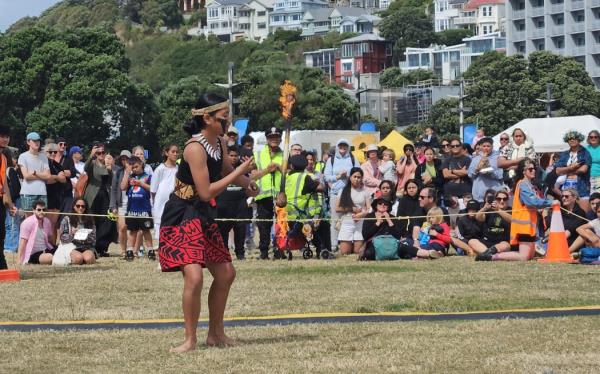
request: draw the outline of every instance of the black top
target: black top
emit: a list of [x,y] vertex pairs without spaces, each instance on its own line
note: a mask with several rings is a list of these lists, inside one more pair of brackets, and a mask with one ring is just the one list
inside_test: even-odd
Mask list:
[[[209,152],[210,147],[207,147],[208,143],[203,137],[195,142],[199,143],[205,149],[207,156],[207,166],[209,173],[209,180],[211,184],[219,180],[221,176],[224,155],[221,148],[221,143],[220,138],[217,144],[217,148],[215,151],[221,156],[215,157],[216,155]],[[182,157],[176,176],[177,179],[186,184],[193,186],[194,183],[189,164]],[[187,143],[191,144],[192,142]]]
[[485,221],[483,227],[483,234],[486,239],[495,243],[499,243],[502,241],[510,241],[510,223],[505,220],[497,213],[486,214]]
[[[55,184],[46,184],[47,193],[48,209],[59,209],[61,208],[63,193],[66,183],[56,182]],[[57,175],[64,170],[61,164],[52,159],[48,159],[49,163],[49,168],[52,175]],[[70,185],[70,179],[68,182]]]
[[[460,198],[465,194],[471,193],[472,187],[472,183],[469,177],[465,176],[457,179],[445,180],[444,189],[444,193],[447,195],[455,196]],[[471,160],[469,156],[458,155],[460,156],[451,156],[442,162],[442,169],[455,170],[461,169],[465,167],[468,170]]]
[[[426,187],[434,187],[440,194],[444,185],[444,179],[442,169],[442,161],[438,159],[434,159],[434,168],[436,172],[436,176],[432,179],[430,184],[423,186]],[[426,172],[426,161],[417,166],[415,173],[415,179],[423,184],[423,179],[422,175]]]
[[472,239],[478,239],[481,237],[482,229],[482,224],[474,218],[471,218],[467,216],[460,216],[457,221],[457,225],[460,233],[466,242]]

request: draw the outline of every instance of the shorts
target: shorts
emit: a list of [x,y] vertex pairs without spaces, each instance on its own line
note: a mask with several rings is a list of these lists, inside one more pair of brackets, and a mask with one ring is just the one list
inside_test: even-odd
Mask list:
[[[504,241],[502,240],[498,242],[490,240],[486,238],[478,238],[478,239],[482,244],[488,248],[500,243]],[[506,240],[507,244],[509,241],[510,240]]]
[[45,195],[24,195],[22,194],[20,199],[21,203],[21,208],[26,211],[32,211],[33,207],[33,203],[38,200],[44,201],[47,207],[48,203],[47,196]]
[[340,228],[338,236],[338,241],[360,241],[364,240],[362,233],[363,219],[356,222],[352,219],[350,215],[345,215],[342,219]]
[[[153,220],[150,213],[146,212],[127,212],[128,218],[125,218],[125,222],[128,230],[131,231],[138,231],[140,230],[147,231],[151,230],[154,226]],[[135,215],[137,217],[131,217]]]
[[535,243],[537,240],[536,236],[533,236],[525,234],[517,234],[516,238],[517,242],[530,243]]
[[40,257],[42,254],[47,253],[54,254],[54,250],[50,250],[46,249],[47,250],[36,252],[31,254],[28,263],[31,264],[40,264]]

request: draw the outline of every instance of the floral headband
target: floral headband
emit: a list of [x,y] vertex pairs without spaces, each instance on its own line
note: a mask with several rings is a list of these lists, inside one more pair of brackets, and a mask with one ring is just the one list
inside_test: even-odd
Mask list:
[[193,116],[201,116],[205,114],[209,114],[218,110],[224,109],[229,107],[229,101],[225,101],[220,103],[209,106],[204,108],[196,109],[192,109],[191,113],[192,113]]
[[579,132],[575,130],[570,130],[563,136],[563,140],[564,142],[568,142],[569,140],[574,139],[580,141],[580,142],[584,140],[584,135]]

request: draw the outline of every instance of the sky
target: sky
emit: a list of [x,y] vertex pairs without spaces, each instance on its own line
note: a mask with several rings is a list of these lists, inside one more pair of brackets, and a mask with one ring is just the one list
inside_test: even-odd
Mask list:
[[61,0],[0,0],[0,32],[4,32],[11,25],[21,18],[28,16],[39,16],[44,10],[57,3]]

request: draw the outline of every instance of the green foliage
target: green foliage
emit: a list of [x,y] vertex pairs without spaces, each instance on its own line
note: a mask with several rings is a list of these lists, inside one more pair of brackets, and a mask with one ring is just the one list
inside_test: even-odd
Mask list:
[[462,39],[468,37],[473,36],[472,30],[468,29],[448,29],[441,32],[435,33],[435,43],[441,45],[451,46],[463,43]]
[[135,86],[127,76],[128,63],[124,55],[124,49],[115,36],[100,30],[88,29],[71,29],[63,31],[37,28],[28,28],[0,37],[0,117],[13,124],[17,140],[22,138],[26,131],[35,130],[46,136],[66,135],[72,143],[89,144],[95,140],[107,140],[117,136],[120,131],[130,131],[137,135],[147,135],[145,139],[156,139],[148,128],[142,133],[133,130],[152,116],[152,96],[146,88]]
[[381,21],[380,28],[381,35],[386,39],[394,42],[394,49],[402,56],[407,47],[425,47],[430,45],[435,39],[431,17],[425,13],[422,9],[413,7],[402,7],[397,10],[392,12]]
[[[544,105],[536,101],[537,98],[546,98],[546,83],[553,84],[553,98],[557,100],[553,108],[558,116],[566,116],[592,114],[598,116],[600,112],[600,94],[596,91],[590,78],[582,65],[571,58],[566,58],[545,52],[536,52],[529,55],[529,59],[525,60],[522,56],[504,56],[496,52],[491,52],[483,55],[473,63],[463,77],[474,81],[466,87],[466,92],[469,96],[465,104],[473,110],[465,119],[465,123],[477,123],[484,128],[487,134],[496,134],[525,118],[540,117],[539,112],[544,110]],[[449,111],[458,107],[456,101],[441,100],[433,106],[430,120],[436,127],[438,134],[444,135],[458,132],[458,114]]]
[[384,70],[381,74],[380,79],[380,83],[383,88],[391,88],[402,87],[410,84],[414,84],[420,81],[428,80],[436,78],[432,71],[420,69],[413,70],[404,74],[402,73],[400,68],[396,67],[392,67]]

